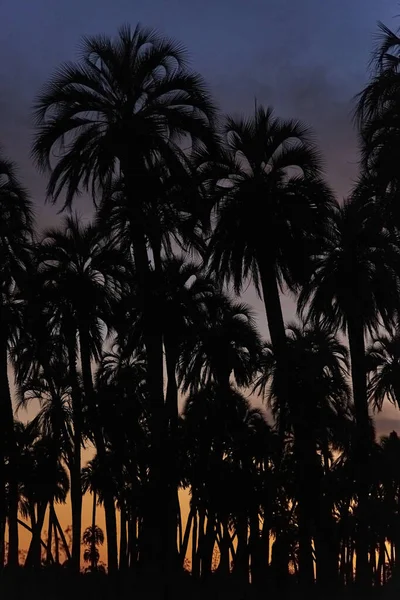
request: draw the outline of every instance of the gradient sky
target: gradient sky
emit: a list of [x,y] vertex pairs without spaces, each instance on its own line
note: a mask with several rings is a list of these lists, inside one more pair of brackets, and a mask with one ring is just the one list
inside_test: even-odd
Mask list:
[[[55,222],[56,209],[44,205],[44,179],[35,172],[28,156],[32,133],[30,114],[32,102],[39,87],[62,61],[75,59],[81,35],[100,33],[114,34],[121,24],[138,22],[154,27],[183,42],[189,48],[193,67],[206,77],[223,111],[237,113],[252,111],[255,96],[260,103],[273,105],[278,114],[301,118],[314,127],[326,159],[328,179],[340,197],[346,194],[357,173],[356,141],[350,118],[352,97],[360,90],[366,79],[368,61],[375,42],[377,20],[381,20],[393,28],[400,23],[395,17],[400,11],[397,0],[248,0],[148,0],[141,2],[133,0],[1,0],[0,57],[0,142],[10,157],[20,165],[21,177],[36,201],[39,225],[44,226]],[[243,297],[258,310],[260,329],[266,334],[265,317],[253,289],[249,288]],[[390,409],[382,415],[380,429],[387,431],[396,426],[397,413]],[[293,317],[293,303],[286,299],[284,305],[287,318]],[[87,213],[87,207],[82,206],[80,212]]]

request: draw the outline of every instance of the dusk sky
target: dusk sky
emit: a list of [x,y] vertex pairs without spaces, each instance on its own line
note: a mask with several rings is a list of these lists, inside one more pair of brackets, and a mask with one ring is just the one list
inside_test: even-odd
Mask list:
[[[376,21],[381,20],[394,29],[400,24],[398,2],[394,0],[245,0],[148,0],[140,3],[134,0],[0,0],[2,25],[0,35],[0,142],[9,156],[19,164],[21,177],[36,202],[39,226],[54,224],[56,209],[44,205],[44,181],[31,164],[29,154],[32,133],[31,108],[35,94],[60,62],[75,59],[81,35],[98,33],[115,34],[120,24],[141,22],[183,42],[190,52],[193,68],[201,72],[209,83],[222,111],[240,113],[252,111],[255,96],[259,103],[275,106],[277,114],[301,118],[314,127],[326,161],[328,179],[340,197],[345,195],[357,173],[356,139],[351,122],[352,97],[361,89],[366,79],[368,62],[377,32]],[[259,322],[265,335],[264,317],[253,290],[249,289],[244,297],[260,312]],[[286,301],[285,308],[288,319],[292,316],[292,304]],[[383,416],[386,421],[398,415],[390,410]],[[385,422],[383,429],[395,426]]]

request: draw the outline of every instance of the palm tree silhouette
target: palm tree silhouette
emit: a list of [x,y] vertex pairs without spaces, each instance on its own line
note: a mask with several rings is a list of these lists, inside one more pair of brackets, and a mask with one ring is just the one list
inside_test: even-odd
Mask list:
[[367,581],[368,559],[368,549],[366,536],[367,520],[367,499],[362,478],[367,476],[368,457],[370,453],[368,432],[370,427],[367,392],[367,368],[364,336],[366,332],[376,330],[380,320],[389,328],[397,307],[399,250],[391,233],[381,226],[380,221],[373,218],[375,211],[371,209],[372,201],[361,204],[357,200],[349,201],[335,211],[335,226],[322,251],[314,260],[314,273],[299,296],[299,309],[301,313],[307,312],[310,319],[347,332],[349,343],[353,395],[358,434],[357,460],[359,465],[359,488],[360,519],[365,521],[360,525],[357,553],[358,575],[360,583]]
[[367,349],[367,366],[369,373],[368,389],[369,399],[377,410],[382,410],[384,400],[387,399],[395,405],[400,406],[400,382],[399,375],[400,353],[400,331],[397,326],[392,335],[384,334],[373,338],[371,344]]
[[93,526],[86,528],[83,534],[82,539],[83,543],[86,547],[84,551],[84,562],[90,562],[90,570],[93,572],[98,569],[98,564],[100,556],[98,546],[103,545],[104,541],[104,534],[101,528],[97,526]]
[[[38,568],[41,564],[41,534],[47,509],[49,508],[49,524],[53,522],[54,502],[65,502],[69,487],[69,480],[65,469],[61,461],[61,449],[58,443],[58,438],[53,435],[45,435],[39,428],[40,420],[36,419],[25,426],[18,422],[18,449],[21,456],[19,470],[21,489],[21,493],[27,501],[27,508],[31,522],[32,537],[24,566]],[[51,538],[48,542],[48,557],[51,552]],[[49,526],[49,536],[51,531]]]
[[[399,81],[399,70],[400,58],[399,54],[400,42],[398,31],[393,31],[380,22],[379,27],[379,41],[373,56],[371,78],[365,87],[356,97],[357,102],[355,116],[360,132],[362,165],[363,171],[372,176],[372,180],[379,195],[388,195],[389,199],[393,200],[398,188],[398,174],[397,162],[399,119],[397,96]],[[392,207],[396,210],[394,202]]]
[[[79,572],[81,528],[81,501],[80,482],[82,430],[82,401],[77,369],[78,347],[81,368],[84,398],[90,419],[100,461],[105,465],[106,459],[106,448],[98,419],[92,370],[91,360],[99,361],[106,327],[110,325],[110,319],[113,312],[113,305],[121,295],[127,268],[120,253],[113,244],[99,237],[97,229],[93,225],[81,226],[76,216],[65,218],[63,229],[55,229],[45,232],[38,254],[38,265],[39,276],[48,299],[50,306],[49,318],[51,326],[64,337],[67,350],[71,382],[74,387],[72,391],[72,406],[74,426],[74,471],[73,518],[75,542],[73,552],[74,562],[73,567]],[[104,497],[109,560],[113,566],[117,556],[115,511],[113,494],[106,489]]]
[[[152,477],[154,489],[148,501],[149,513],[146,521],[149,537],[149,551],[155,564],[161,564],[165,553],[165,542],[160,538],[161,524],[155,523],[154,516],[162,513],[160,505],[150,509],[151,503],[157,503],[164,485],[162,470],[163,459],[161,446],[163,423],[163,370],[161,334],[157,317],[158,312],[156,279],[150,277],[148,247],[153,241],[151,233],[146,229],[148,204],[158,192],[159,179],[152,176],[152,165],[159,164],[184,175],[187,159],[180,143],[187,138],[193,150],[204,145],[215,145],[213,126],[215,110],[202,78],[186,69],[186,53],[179,44],[159,36],[156,32],[137,26],[133,32],[129,27],[122,27],[116,39],[101,37],[85,38],[82,63],[64,65],[42,92],[36,103],[38,130],[32,153],[40,168],[51,171],[47,193],[55,200],[65,191],[65,206],[70,206],[80,187],[91,189],[94,197],[110,184],[114,175],[122,175],[129,206],[130,237],[145,319],[145,347],[152,376],[149,382],[152,411]],[[51,152],[56,149],[60,157],[53,169],[50,160]],[[115,571],[117,564],[115,554],[109,564],[110,571]],[[71,141],[67,148],[63,141],[66,134]],[[158,248],[151,247],[156,260]],[[146,196],[138,191],[146,189]]]
[[[336,573],[334,541],[332,537],[332,508],[327,502],[322,489],[322,473],[319,451],[325,453],[335,439],[330,432],[335,432],[335,424],[340,424],[341,417],[346,414],[349,395],[347,381],[347,350],[336,338],[330,330],[318,327],[290,324],[287,329],[287,347],[289,371],[288,387],[290,395],[290,400],[284,420],[288,427],[288,434],[293,433],[293,450],[295,461],[295,474],[297,485],[296,495],[298,502],[299,575],[300,583],[308,587],[314,583],[314,572],[312,542],[314,537],[317,568],[317,581],[327,588],[334,585]],[[280,411],[286,409],[280,405],[277,360],[272,345],[268,343],[265,347],[257,387],[262,390],[278,422],[281,418]]]
[[1,392],[0,413],[0,539],[0,565],[4,565],[4,535],[6,510],[5,503],[5,475],[4,468],[7,459],[9,466],[9,507],[8,514],[9,534],[8,563],[10,567],[18,566],[18,482],[13,478],[16,471],[16,451],[14,435],[14,424],[12,402],[7,371],[8,359],[8,352],[20,323],[19,310],[22,298],[18,298],[19,290],[24,286],[27,270],[31,261],[30,251],[33,223],[32,205],[27,193],[18,180],[15,165],[0,154],[0,251],[1,255],[0,280],[0,388]]
[[330,191],[320,178],[321,168],[321,159],[312,139],[312,133],[300,122],[280,119],[274,116],[272,109],[259,106],[252,117],[239,119],[227,118],[225,125],[227,155],[231,165],[229,183],[225,185],[225,194],[216,207],[217,221],[210,247],[211,259],[211,269],[233,283],[237,294],[242,290],[244,283],[250,276],[263,297],[271,340],[282,371],[281,380],[281,400],[284,405],[288,401],[285,329],[279,293],[285,285],[291,291],[297,291],[306,277],[310,254],[318,245],[323,234],[333,199]]

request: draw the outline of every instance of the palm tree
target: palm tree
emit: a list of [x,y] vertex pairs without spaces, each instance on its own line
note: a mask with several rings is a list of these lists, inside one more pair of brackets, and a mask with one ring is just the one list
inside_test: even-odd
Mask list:
[[8,352],[20,321],[18,313],[21,299],[17,300],[17,295],[23,284],[30,261],[29,244],[31,240],[33,223],[32,206],[26,192],[17,179],[15,165],[0,154],[0,251],[1,255],[0,278],[0,406],[0,549],[0,569],[4,563],[4,534],[6,510],[5,499],[5,464],[8,459],[10,479],[8,520],[9,528],[9,543],[8,562],[11,567],[18,566],[18,500],[17,483],[13,475],[16,471],[16,464],[13,411],[7,371],[8,365]]
[[99,466],[98,458],[94,457],[82,470],[82,493],[90,492],[93,498],[92,503],[92,525],[86,529],[83,535],[83,540],[84,544],[90,547],[86,550],[88,559],[91,563],[91,569],[92,571],[96,570],[99,557],[97,546],[99,542],[98,535],[97,536],[99,528],[96,524],[97,505],[99,500],[99,493],[101,498],[105,486],[104,479],[104,474],[101,473]]
[[[328,329],[292,324],[287,327],[287,350],[289,370],[289,378],[288,387],[290,395],[289,404],[284,420],[288,427],[288,433],[293,433],[293,448],[297,489],[296,494],[298,500],[299,554],[299,577],[302,584],[308,586],[314,582],[314,570],[312,554],[312,538],[314,538],[317,566],[317,581],[326,587],[334,585],[336,573],[334,540],[332,538],[332,506],[328,505],[322,489],[322,474],[319,452],[324,453],[335,440],[335,428],[342,425],[341,418],[346,414],[349,391],[346,380],[347,376],[347,350]],[[266,344],[257,387],[261,388],[278,422],[281,417],[279,412],[285,408],[280,405],[277,359],[271,344]]]
[[[78,349],[80,359],[84,396],[100,461],[106,462],[106,449],[97,412],[91,360],[99,361],[101,353],[103,339],[113,313],[113,307],[122,293],[124,276],[129,267],[123,260],[120,253],[114,245],[99,237],[97,229],[93,225],[81,226],[77,217],[66,217],[63,228],[46,231],[38,253],[38,276],[43,288],[50,328],[65,340],[69,373],[71,384],[74,439],[74,461],[72,495],[74,518],[74,569],[79,570],[81,528],[81,503],[80,482],[82,431],[82,393],[77,371]],[[107,545],[111,569],[116,560],[116,529],[114,499],[111,491],[104,498],[106,515]]]
[[[44,89],[36,102],[38,129],[33,154],[40,168],[51,172],[48,188],[49,195],[56,201],[62,191],[66,192],[65,205],[70,205],[80,189],[92,189],[93,196],[109,185],[114,175],[122,176],[126,195],[129,200],[129,231],[143,306],[145,310],[145,346],[152,377],[149,382],[152,408],[152,477],[154,488],[148,503],[149,514],[146,520],[150,537],[154,538],[152,554],[158,554],[157,564],[163,555],[163,542],[159,538],[160,529],[153,517],[162,513],[160,505],[150,509],[150,504],[162,496],[163,479],[162,474],[163,384],[162,340],[159,328],[157,298],[150,273],[148,247],[153,242],[151,232],[146,228],[149,200],[157,196],[160,183],[152,168],[155,164],[165,165],[166,169],[185,176],[187,159],[180,142],[188,138],[193,150],[215,142],[213,127],[215,110],[201,77],[186,70],[186,53],[179,44],[159,36],[156,32],[137,26],[135,30],[123,26],[115,40],[104,37],[85,38],[81,64],[65,64]],[[55,152],[60,157],[52,170],[50,157]],[[109,567],[111,571],[117,569],[115,560]],[[70,141],[67,146],[63,143],[66,135]],[[158,249],[152,248],[155,258]]]
[[399,375],[400,359],[400,330],[397,325],[393,335],[383,334],[373,339],[371,344],[367,350],[367,366],[369,373],[368,390],[369,400],[378,411],[382,410],[384,400],[388,399],[391,403],[400,407],[400,379]]
[[[383,535],[385,542],[390,539],[392,550],[391,554],[394,555],[394,566],[399,566],[400,562],[399,550],[400,546],[400,480],[397,466],[400,453],[400,440],[396,432],[392,431],[388,436],[382,436],[380,442],[381,450],[379,464],[380,471],[379,476],[379,481],[383,487],[384,495],[384,504],[381,508],[381,512],[386,526]],[[385,562],[383,560],[383,568]]]
[[[397,159],[399,144],[399,125],[398,94],[400,82],[400,40],[398,31],[393,31],[383,24],[379,23],[380,36],[379,43],[374,54],[371,78],[365,87],[356,97],[357,103],[355,115],[360,131],[363,171],[372,176],[379,196],[398,190],[398,166]],[[391,202],[391,207],[398,213],[395,203]],[[388,194],[388,199],[393,201],[392,192]]]
[[97,547],[103,545],[104,541],[104,534],[101,528],[97,526],[93,526],[85,529],[82,538],[83,543],[86,547],[84,551],[84,562],[90,562],[90,570],[93,572],[97,570],[100,555]]
[[252,117],[247,119],[227,118],[225,126],[226,141],[231,173],[223,179],[225,193],[216,207],[216,226],[210,246],[211,260],[211,269],[222,276],[226,281],[233,281],[235,292],[240,293],[247,278],[251,277],[264,301],[271,340],[282,371],[281,382],[281,400],[284,405],[287,401],[286,381],[287,377],[285,328],[280,300],[280,293],[285,285],[290,291],[296,291],[307,276],[310,254],[319,246],[333,201],[331,193],[319,177],[321,172],[321,159],[312,139],[311,132],[300,122],[280,119],[274,116],[272,109],[259,106]]
[[[107,444],[107,448],[113,475],[115,495],[120,513],[121,526],[120,545],[120,570],[124,569],[128,564],[132,570],[136,569],[138,557],[138,544],[143,545],[143,536],[137,534],[144,512],[143,506],[148,485],[149,451],[149,427],[150,423],[147,380],[148,376],[147,366],[142,353],[132,351],[131,338],[128,333],[129,344],[118,345],[124,341],[122,332],[112,351],[104,354],[96,375],[96,387],[99,405],[99,412]],[[124,535],[128,524],[129,534],[126,539]]]
[[371,209],[372,200],[361,204],[357,198],[335,209],[335,225],[321,252],[314,257],[312,275],[299,296],[299,312],[308,314],[308,318],[317,323],[347,332],[350,352],[352,385],[358,436],[355,461],[358,466],[359,504],[360,525],[357,546],[357,578],[361,584],[366,583],[368,575],[367,508],[366,486],[363,481],[368,476],[369,438],[370,424],[369,420],[367,390],[367,370],[364,334],[376,330],[380,322],[389,328],[398,305],[400,253],[398,244],[392,233],[381,225],[381,221],[374,218],[375,211]]
[[197,327],[193,327],[182,346],[179,368],[179,379],[184,394],[188,391],[194,392],[212,383],[216,385],[229,395],[231,388],[231,378],[239,388],[249,386],[256,371],[261,350],[261,342],[255,326],[255,322],[253,313],[249,306],[243,303],[233,301],[221,291],[209,298],[207,302],[207,311],[202,322]]
[[41,534],[47,508],[50,508],[49,522],[51,523],[54,502],[65,502],[69,487],[69,480],[65,469],[62,463],[62,449],[59,444],[59,439],[52,433],[47,435],[39,429],[40,420],[36,419],[25,426],[18,422],[18,449],[20,457],[19,471],[20,479],[20,491],[27,502],[31,525],[32,537],[25,563],[25,567],[41,567]]

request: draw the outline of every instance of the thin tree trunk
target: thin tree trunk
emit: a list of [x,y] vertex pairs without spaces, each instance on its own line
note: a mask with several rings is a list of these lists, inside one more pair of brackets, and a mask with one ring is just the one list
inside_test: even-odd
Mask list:
[[96,538],[95,534],[96,528],[96,521],[97,499],[97,494],[96,489],[93,489],[92,494],[92,522],[91,526],[92,530],[91,556],[91,568],[93,573],[97,566],[95,558],[96,554]]
[[281,444],[283,444],[287,429],[286,416],[287,407],[290,401],[288,383],[287,347],[286,332],[281,303],[278,283],[274,266],[271,262],[260,253],[258,260],[264,302],[270,338],[277,363],[277,376],[280,411],[279,418],[279,433]]
[[52,504],[51,508],[53,515],[53,521],[62,541],[64,549],[66,556],[66,558],[70,563],[71,559],[71,553],[67,542],[63,531],[60,524],[55,510],[53,505]]
[[[1,332],[0,339],[0,421],[2,425],[0,452],[0,460],[2,464],[0,472],[1,479],[0,484],[0,569],[4,564],[4,537],[6,514],[8,519],[8,554],[7,561],[10,568],[18,568],[19,560],[18,515],[18,491],[17,470],[17,451],[14,427],[14,417],[7,370],[8,364],[7,337],[4,332]],[[7,515],[5,495],[6,481],[8,479],[8,513]],[[5,456],[8,456],[8,463],[7,476],[5,470]],[[0,304],[0,327],[4,327],[1,314],[2,308]]]
[[135,570],[137,566],[137,562],[138,558],[137,553],[137,522],[136,509],[133,507],[131,507],[131,512],[129,521],[128,526],[129,535],[128,536],[129,558],[129,567],[131,570]]
[[48,524],[48,531],[47,542],[46,563],[49,565],[52,561],[53,563],[52,556],[52,539],[53,525],[52,514],[50,509],[49,507]]
[[[193,524],[192,541],[195,534],[194,528],[194,524],[196,519],[196,512],[193,506],[191,506],[190,510],[186,524],[182,542],[180,546],[180,566],[183,567],[185,560],[187,552],[190,536],[190,534]],[[193,545],[196,547],[196,540]],[[197,535],[197,529],[196,530],[196,537]],[[195,527],[197,528],[197,522]]]
[[229,552],[230,550],[230,536],[228,527],[226,519],[222,519],[220,524],[221,528],[219,547],[220,553],[220,559],[218,567],[218,572],[222,577],[226,578],[229,576],[230,570]]
[[36,523],[32,529],[32,537],[25,563],[25,567],[40,568],[41,564],[41,535],[43,527],[45,516],[46,511],[48,504],[46,501],[41,501],[38,506]]
[[236,557],[234,565],[234,572],[239,578],[241,582],[248,583],[249,577],[249,551],[247,537],[248,539],[248,522],[247,515],[243,514],[239,514],[237,517],[236,531],[237,537],[237,542]]
[[202,547],[202,561],[201,576],[203,580],[207,579],[211,574],[212,570],[212,566],[213,552],[215,544],[215,514],[209,510],[207,516],[206,530]]
[[122,504],[120,507],[120,542],[119,563],[119,567],[120,571],[125,571],[127,567],[127,525],[126,512],[125,508]]
[[166,422],[165,426],[167,433],[165,452],[166,456],[165,463],[165,467],[167,470],[166,476],[168,484],[168,507],[167,522],[168,526],[167,555],[168,560],[167,571],[171,574],[175,572],[179,564],[177,542],[177,533],[179,502],[178,489],[178,475],[176,471],[177,464],[176,449],[176,445],[178,425],[178,388],[176,380],[176,375],[177,351],[170,339],[166,336],[165,343],[167,378],[166,405]]
[[[258,508],[252,508],[250,515],[250,537],[249,542],[250,550],[251,572],[251,581],[254,586],[257,587],[261,584],[262,574],[263,569],[262,569],[261,542],[259,517]],[[264,565],[264,569],[267,569],[268,565],[266,562]]]
[[348,333],[351,363],[352,384],[356,423],[355,458],[357,479],[356,483],[357,487],[358,505],[357,511],[358,523],[358,533],[356,539],[356,582],[360,588],[365,589],[370,585],[368,550],[368,529],[369,525],[368,506],[369,459],[371,442],[370,437],[370,425],[368,408],[364,332],[363,324],[356,312],[348,317]]
[[60,564],[59,543],[59,538],[58,531],[56,525],[54,521],[54,508],[52,502],[50,506],[50,511],[52,516],[52,520],[54,532],[54,542],[55,560],[55,564],[58,565]]
[[68,349],[69,371],[71,377],[72,391],[72,413],[74,434],[73,435],[73,452],[70,458],[71,494],[72,526],[72,546],[71,569],[76,573],[80,573],[81,548],[82,508],[81,473],[81,466],[82,414],[81,391],[78,380],[78,375],[76,365],[76,333],[72,325],[72,334],[68,341]]
[[200,577],[200,555],[198,549],[198,521],[197,510],[195,510],[193,520],[192,545],[192,550],[191,567],[192,577],[197,581]]
[[205,541],[205,510],[202,506],[199,509],[199,515],[198,536],[197,553],[198,559],[200,563],[200,567],[199,572],[201,577],[203,578],[204,567],[203,560],[204,549]]

